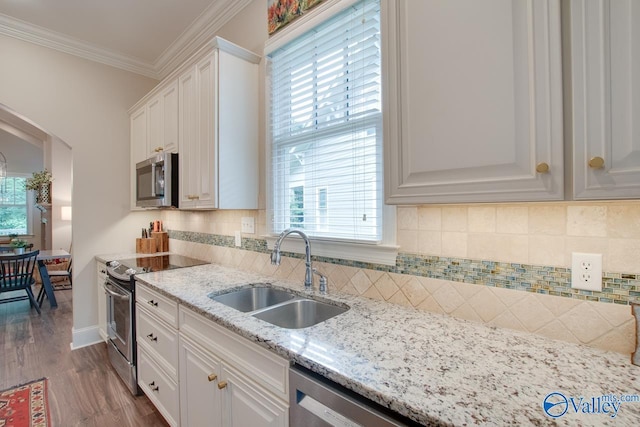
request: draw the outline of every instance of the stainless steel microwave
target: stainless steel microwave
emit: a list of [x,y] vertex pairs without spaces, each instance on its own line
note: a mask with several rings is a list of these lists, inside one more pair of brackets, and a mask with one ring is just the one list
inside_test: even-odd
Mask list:
[[135,187],[136,191],[136,206],[146,208],[178,207],[178,154],[174,153],[161,153],[136,164],[136,170],[135,177],[136,183]]

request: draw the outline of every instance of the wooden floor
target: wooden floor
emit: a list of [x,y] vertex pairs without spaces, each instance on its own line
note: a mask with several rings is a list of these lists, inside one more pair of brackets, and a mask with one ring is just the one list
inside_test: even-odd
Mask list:
[[[49,379],[49,402],[53,426],[119,426],[166,426],[167,424],[145,395],[133,397],[108,363],[105,343],[70,351],[72,324],[72,290],[55,291],[59,307],[51,310],[47,299],[43,305],[41,317],[30,307],[28,301],[22,301],[0,304],[0,391],[44,376]],[[5,293],[0,299],[10,295]]]

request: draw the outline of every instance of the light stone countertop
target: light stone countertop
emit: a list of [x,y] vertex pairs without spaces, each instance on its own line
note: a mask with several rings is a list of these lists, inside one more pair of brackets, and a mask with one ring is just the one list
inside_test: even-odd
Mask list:
[[584,403],[603,395],[640,395],[640,367],[631,365],[629,358],[619,354],[548,339],[531,334],[499,328],[332,291],[329,276],[329,294],[324,298],[351,306],[349,311],[312,327],[294,330],[280,328],[212,300],[207,296],[252,283],[271,283],[276,287],[294,288],[303,293],[301,284],[261,276],[213,264],[138,275],[138,279],[152,288],[263,347],[316,372],[384,406],[425,425],[597,425],[640,426],[640,402],[622,403],[616,415],[575,413],[570,402],[566,414],[554,420],[544,413],[542,403],[547,395],[557,391],[577,402],[583,397],[580,410],[587,408]]

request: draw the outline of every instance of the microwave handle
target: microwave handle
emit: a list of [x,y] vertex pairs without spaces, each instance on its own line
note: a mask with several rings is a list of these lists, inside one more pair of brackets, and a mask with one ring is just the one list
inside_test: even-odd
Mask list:
[[156,197],[156,188],[155,184],[156,176],[156,163],[152,163],[151,166],[151,195],[152,197]]

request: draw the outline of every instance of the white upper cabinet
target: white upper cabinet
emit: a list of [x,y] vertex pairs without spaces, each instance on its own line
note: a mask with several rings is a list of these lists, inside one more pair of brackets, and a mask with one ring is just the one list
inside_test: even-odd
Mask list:
[[130,206],[132,210],[141,210],[136,205],[135,189],[136,175],[135,167],[136,163],[143,161],[146,157],[147,149],[147,112],[146,105],[143,105],[130,113],[130,199]]
[[147,114],[148,118],[147,123],[148,130],[147,145],[147,158],[151,157],[161,152],[178,152],[178,88],[177,81],[172,81],[169,85],[147,103]]
[[571,0],[571,84],[572,92],[574,195],[574,199],[611,199],[640,197],[640,104],[640,3],[636,0]]
[[132,209],[135,209],[135,164],[160,152],[179,152],[179,209],[258,209],[258,175],[258,70],[259,56],[219,37],[215,37],[165,79],[131,109],[132,197]]
[[562,81],[561,56],[560,5],[558,0],[383,0],[383,89],[385,93],[385,198],[387,204],[561,200],[564,196]]
[[179,141],[180,165],[180,209],[258,209],[258,64],[260,57],[216,37],[209,53],[183,72],[179,79],[180,136]]

